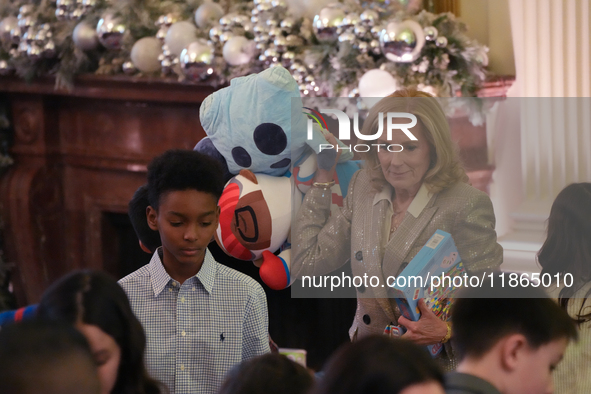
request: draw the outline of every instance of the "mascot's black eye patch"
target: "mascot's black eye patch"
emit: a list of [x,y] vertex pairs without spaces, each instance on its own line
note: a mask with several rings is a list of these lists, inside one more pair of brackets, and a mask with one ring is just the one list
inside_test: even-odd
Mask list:
[[237,165],[241,166],[242,167],[250,167],[252,163],[252,161],[251,157],[247,151],[242,147],[236,147],[232,149],[232,156]]
[[287,158],[285,158],[275,163],[270,166],[270,168],[281,168],[289,166],[291,162],[291,160]]
[[253,135],[254,142],[260,151],[268,155],[279,155],[287,146],[287,137],[283,129],[275,123],[262,123],[255,128]]

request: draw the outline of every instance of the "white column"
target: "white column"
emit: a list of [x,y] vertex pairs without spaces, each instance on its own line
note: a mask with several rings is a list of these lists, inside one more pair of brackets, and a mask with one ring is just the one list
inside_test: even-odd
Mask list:
[[[591,95],[590,18],[589,0],[509,0],[516,68],[516,82],[509,95],[523,99],[509,98],[491,116],[497,117],[491,124],[491,132],[495,137],[494,157],[496,167],[491,194],[500,225],[499,239],[505,250],[504,269],[523,272],[539,271],[535,263],[535,256],[545,238],[545,225],[554,197],[567,185],[574,182],[591,181]],[[520,146],[518,154],[508,155],[508,151],[516,151],[516,144]],[[507,122],[518,111],[518,121]],[[515,178],[516,172],[522,177],[519,183]],[[509,130],[500,130],[501,124]]]

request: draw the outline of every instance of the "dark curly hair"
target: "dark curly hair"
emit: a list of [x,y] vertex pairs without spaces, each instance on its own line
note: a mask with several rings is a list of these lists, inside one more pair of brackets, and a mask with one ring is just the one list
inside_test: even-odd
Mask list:
[[[564,287],[559,294],[559,303],[566,310],[570,299],[575,292],[591,280],[591,183],[576,183],[568,186],[559,193],[552,206],[548,220],[547,229],[547,237],[538,254],[538,261],[542,268],[542,275],[547,273],[551,275],[571,273],[574,280],[573,285]],[[591,313],[583,315],[581,311],[591,293],[590,289],[585,296],[585,300],[582,304],[578,314],[575,318],[578,324],[591,320]]]
[[433,382],[443,385],[443,374],[439,367],[426,350],[411,342],[403,339],[396,339],[383,335],[372,335],[341,347],[331,358],[326,368],[326,374],[319,382],[315,394],[395,394],[414,384]]
[[67,275],[51,285],[44,294],[39,305],[37,313],[40,319],[64,321],[73,325],[79,322],[96,326],[113,338],[121,350],[121,359],[116,383],[112,391],[113,394],[158,394],[163,392],[158,382],[149,377],[144,362],[144,356],[146,345],[146,336],[141,324],[132,312],[131,306],[125,292],[112,277],[99,271],[80,270]]
[[142,243],[146,247],[153,252],[161,245],[161,241],[159,232],[150,228],[147,221],[146,213],[146,209],[150,204],[148,198],[148,190],[147,185],[142,185],[137,189],[128,205],[128,215],[137,237]]
[[158,209],[160,200],[163,194],[172,191],[180,191],[193,189],[198,191],[212,194],[218,201],[223,191],[224,185],[224,175],[222,167],[220,163],[211,157],[195,151],[183,150],[170,150],[153,159],[148,168],[148,197],[150,204],[154,209]]

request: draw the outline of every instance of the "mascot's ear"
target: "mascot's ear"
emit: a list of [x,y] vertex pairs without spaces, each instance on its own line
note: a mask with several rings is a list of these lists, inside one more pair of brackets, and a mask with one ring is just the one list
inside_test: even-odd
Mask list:
[[193,150],[207,155],[219,161],[222,165],[224,173],[224,182],[227,182],[234,175],[230,174],[226,160],[217,149],[213,144],[209,137],[204,137],[197,143]]

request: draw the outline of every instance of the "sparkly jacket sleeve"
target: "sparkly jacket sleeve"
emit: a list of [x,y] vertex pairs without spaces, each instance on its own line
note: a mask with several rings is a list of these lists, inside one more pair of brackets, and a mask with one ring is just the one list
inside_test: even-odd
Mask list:
[[335,270],[345,264],[350,257],[351,223],[355,185],[360,170],[351,179],[347,195],[344,200],[342,208],[334,215],[330,215],[330,207],[332,198],[330,190],[313,187],[309,189],[297,214],[292,229],[292,251],[291,274],[293,280],[305,275],[322,275]]
[[495,227],[495,218],[492,203],[488,195],[479,192],[471,195],[461,210],[456,216],[456,222],[454,226],[455,231],[452,235],[467,270],[471,273],[476,273],[484,271],[498,270],[503,260],[503,249],[497,242]]

